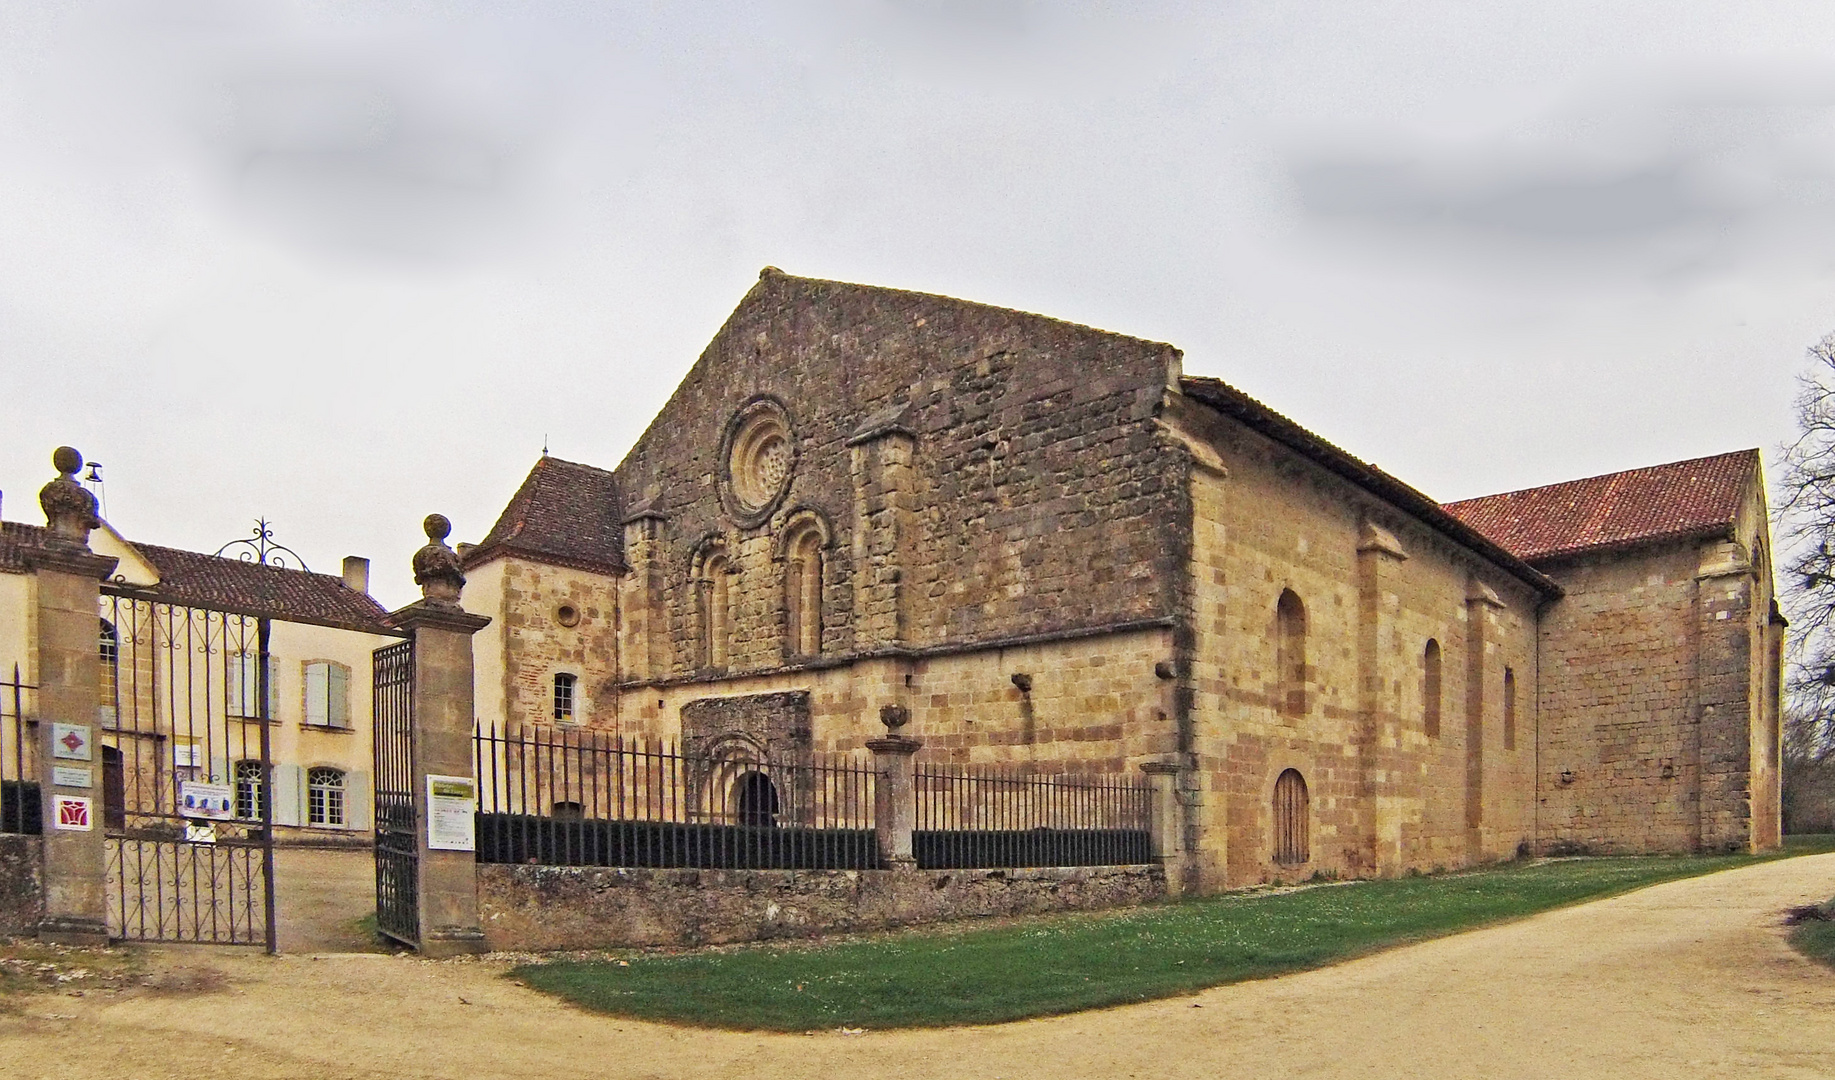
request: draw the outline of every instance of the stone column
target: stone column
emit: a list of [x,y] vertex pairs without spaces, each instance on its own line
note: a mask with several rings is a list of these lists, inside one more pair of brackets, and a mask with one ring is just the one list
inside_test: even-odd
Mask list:
[[411,737],[417,829],[419,924],[419,950],[425,956],[437,958],[487,950],[477,911],[475,851],[438,849],[431,846],[433,825],[429,777],[469,781],[475,810],[473,678],[472,635],[491,621],[466,612],[458,604],[464,581],[457,556],[445,543],[451,523],[436,513],[423,522],[429,543],[414,555],[415,582],[423,587],[423,599],[392,615],[393,623],[411,633],[414,643]]
[[1149,778],[1151,797],[1149,829],[1152,859],[1164,870],[1167,895],[1178,896],[1183,890],[1183,815],[1179,799],[1178,780],[1181,768],[1175,761],[1148,761],[1139,766]]
[[896,719],[896,724],[888,722],[888,736],[868,741],[866,745],[873,754],[879,775],[875,791],[876,829],[880,860],[889,869],[915,869],[912,839],[915,817],[914,755],[923,744],[920,740],[896,734],[896,727],[905,722],[901,713],[894,713],[887,721]]
[[[40,502],[47,518],[48,533],[43,547],[23,553],[34,578],[36,618],[37,748],[43,829],[44,914],[38,929],[39,940],[63,944],[107,944],[106,862],[98,715],[99,693],[99,582],[115,570],[116,560],[94,554],[88,547],[89,530],[99,526],[95,498],[73,479],[84,463],[80,453],[69,447],[59,447],[52,458],[60,476],[41,489]],[[89,784],[58,784],[59,774],[66,780],[88,779]],[[70,811],[60,820],[60,807],[67,805]]]

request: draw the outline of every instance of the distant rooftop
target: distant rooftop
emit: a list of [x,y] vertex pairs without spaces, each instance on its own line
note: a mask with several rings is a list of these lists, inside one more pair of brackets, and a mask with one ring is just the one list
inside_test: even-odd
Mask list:
[[1753,449],[1647,467],[1445,504],[1446,511],[1527,561],[1668,538],[1709,535],[1732,526],[1749,483],[1760,467],[1760,451]]
[[[160,582],[143,590],[150,598],[173,604],[218,608],[249,615],[370,632],[387,632],[387,611],[370,596],[347,586],[341,577],[129,541],[130,545],[157,570]],[[43,546],[46,528],[17,522],[0,522],[0,572],[24,573],[26,551]]]

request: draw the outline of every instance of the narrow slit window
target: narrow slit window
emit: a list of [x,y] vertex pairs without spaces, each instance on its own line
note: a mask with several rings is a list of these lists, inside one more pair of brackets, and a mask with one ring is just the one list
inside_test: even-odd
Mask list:
[[1300,598],[1291,590],[1284,590],[1277,604],[1277,710],[1287,717],[1301,717],[1307,710],[1306,614]]
[[1425,734],[1432,739],[1440,736],[1442,699],[1442,666],[1441,649],[1437,641],[1431,639],[1426,643],[1423,659],[1423,709]]
[[1516,746],[1516,681],[1513,669],[1506,667],[1504,674],[1504,699],[1503,742],[1505,750],[1514,750]]

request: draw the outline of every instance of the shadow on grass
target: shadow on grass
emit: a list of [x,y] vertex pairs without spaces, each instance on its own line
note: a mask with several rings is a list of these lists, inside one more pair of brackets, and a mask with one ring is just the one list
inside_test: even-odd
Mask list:
[[1359,882],[1287,892],[1225,895],[1092,915],[1039,918],[991,929],[938,928],[828,944],[760,947],[670,955],[628,954],[622,959],[538,963],[515,968],[510,977],[592,1010],[623,1016],[731,1029],[793,1031],[843,1027],[893,1028],[995,1023],[1169,997],[1224,984],[1314,968],[1396,945],[1437,937],[1656,884],[1788,856],[1835,850],[1832,836],[1824,844],[1805,840],[1776,855],[1670,856],[1565,859],[1513,864],[1463,873]]

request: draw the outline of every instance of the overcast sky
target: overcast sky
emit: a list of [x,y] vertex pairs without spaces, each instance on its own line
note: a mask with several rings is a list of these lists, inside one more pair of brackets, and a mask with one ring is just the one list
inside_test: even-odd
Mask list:
[[385,603],[410,600],[407,563],[426,512],[448,513],[461,540],[480,538],[540,452],[613,467],[764,266],[1014,306],[1178,345],[1188,373],[1219,376],[1441,501],[1784,441],[1804,349],[1835,326],[1835,5],[1700,2],[1072,4],[998,0],[631,4],[145,2],[85,4],[0,0],[0,485],[7,519],[43,522],[34,497],[61,442],[104,464],[108,518],[130,538],[212,551],[265,515],[314,568],[334,572],[344,553],[369,555]]

